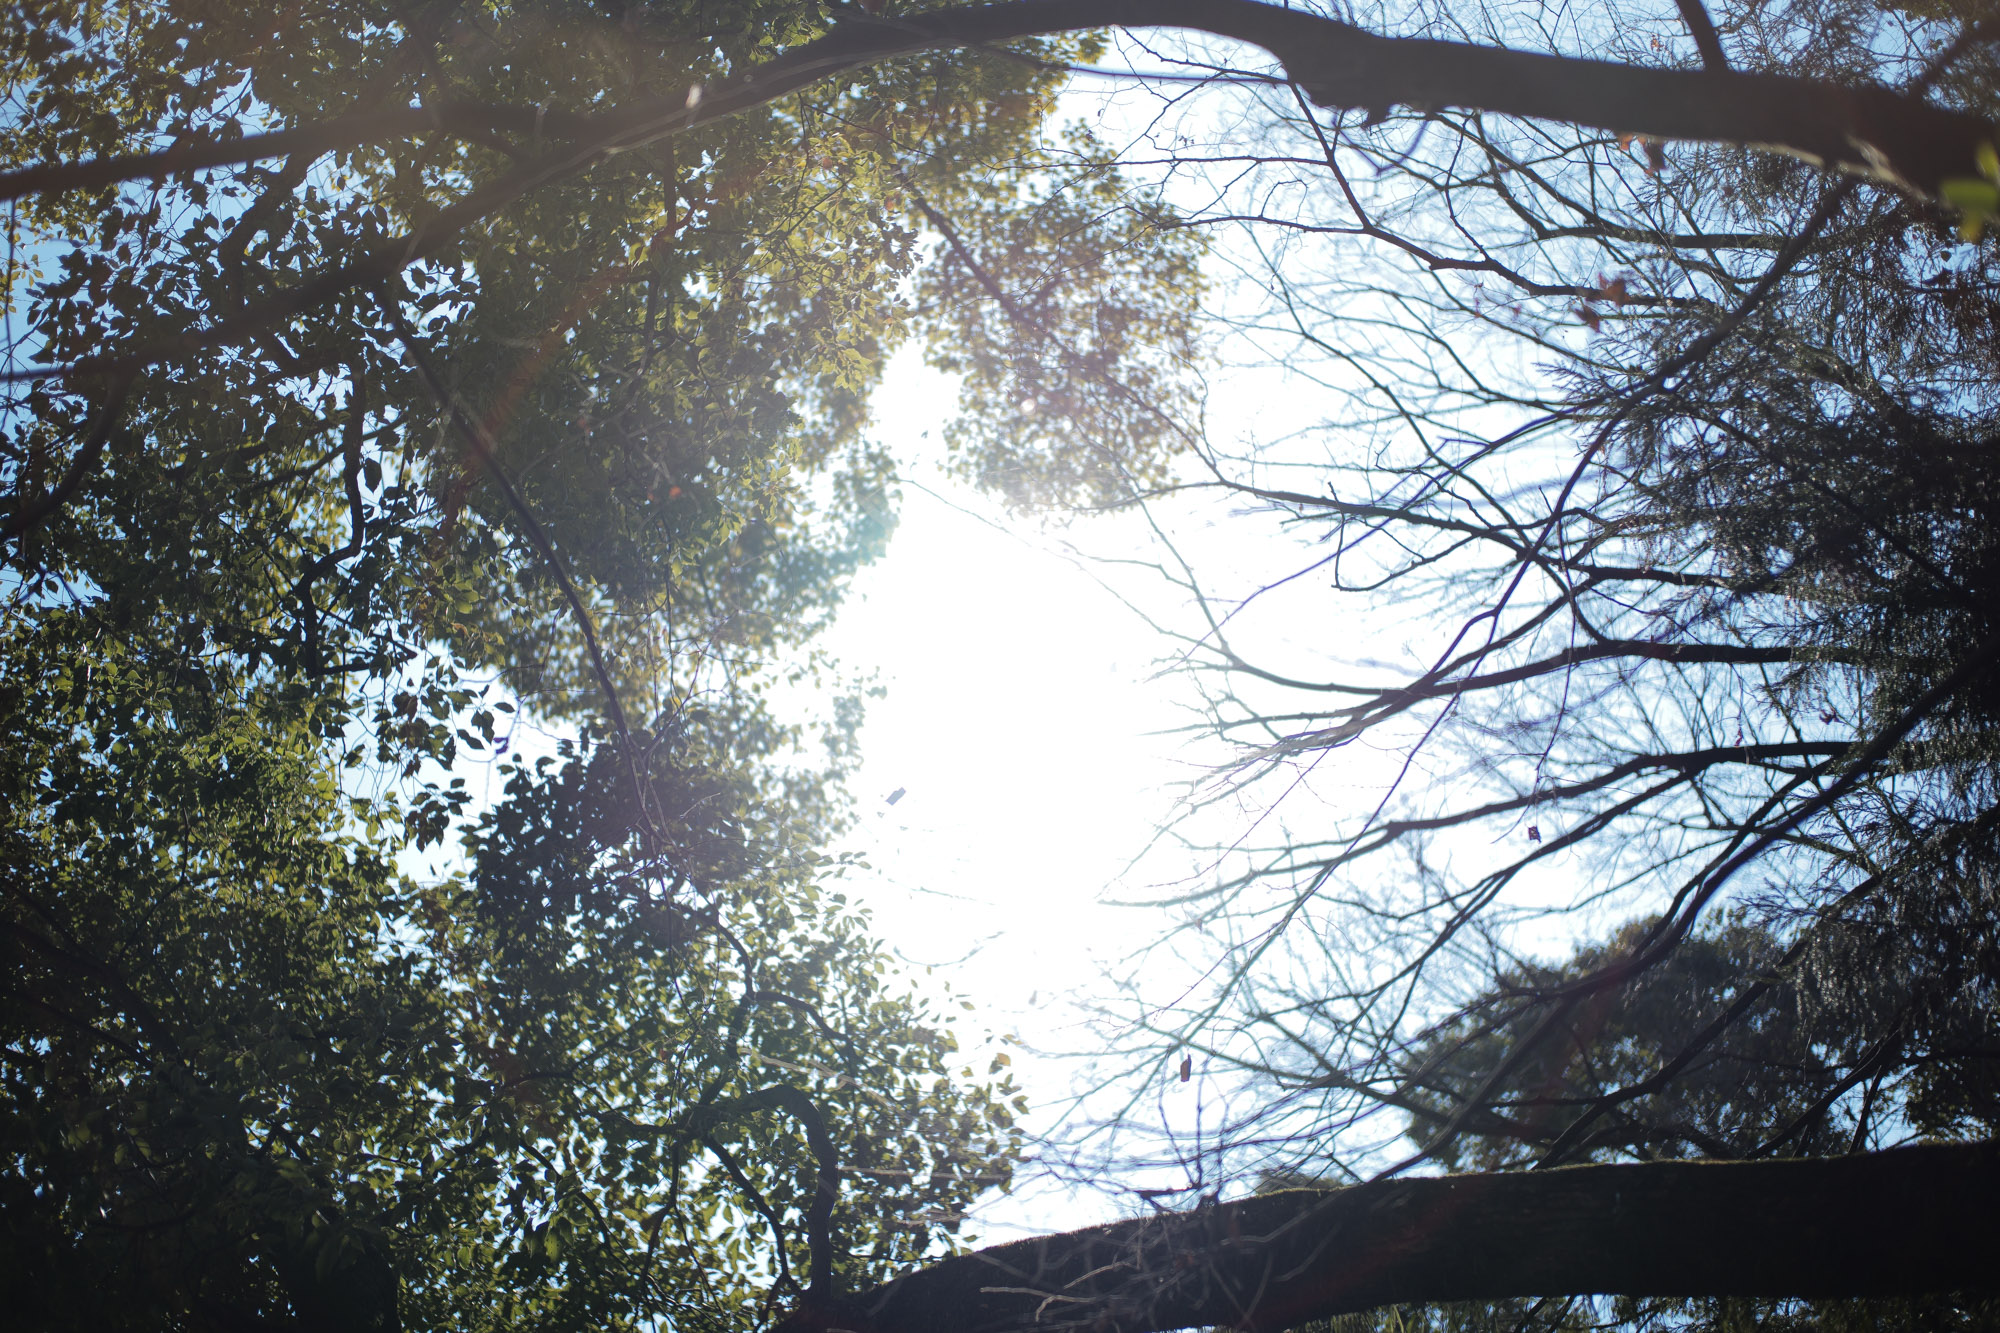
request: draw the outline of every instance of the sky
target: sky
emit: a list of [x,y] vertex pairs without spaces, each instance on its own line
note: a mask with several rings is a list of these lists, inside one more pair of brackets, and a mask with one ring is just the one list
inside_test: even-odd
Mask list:
[[[873,400],[876,440],[899,461],[905,481],[898,528],[886,555],[863,572],[824,645],[851,669],[876,671],[886,695],[870,702],[855,787],[861,818],[847,845],[870,862],[851,882],[885,943],[930,986],[948,985],[975,1005],[962,1027],[1019,1037],[1012,1068],[1032,1107],[1029,1134],[1050,1130],[1090,1085],[1089,1059],[1107,1032],[1082,1011],[1108,994],[1120,962],[1172,931],[1170,912],[1112,904],[1184,880],[1201,868],[1170,849],[1147,855],[1150,840],[1215,753],[1179,730],[1196,721],[1194,683],[1162,660],[1173,648],[1122,597],[1183,630],[1195,616],[1184,595],[1146,571],[1091,557],[1162,557],[1157,521],[1223,600],[1299,568],[1299,537],[1236,498],[1190,493],[1139,512],[1080,517],[1060,527],[1013,514],[943,469],[942,429],[956,413],[957,381],[924,366],[920,347],[906,346],[893,360]],[[1210,441],[1227,450],[1253,453],[1318,422],[1319,400],[1270,372],[1216,365],[1208,380]],[[1096,1191],[1060,1186],[1029,1168],[1010,1195],[990,1195],[971,1210],[978,1239],[995,1242],[1103,1221],[1138,1205],[1130,1187],[1183,1181],[1121,1178]],[[1090,122],[1106,139],[1145,148],[1180,123],[1153,89],[1085,79],[1066,93],[1058,120]],[[1323,621],[1273,597],[1256,614],[1255,641],[1321,658]],[[1347,751],[1335,799],[1380,785],[1374,763]],[[1200,1092],[1163,1076],[1161,1117],[1185,1116]],[[1148,971],[1147,982],[1173,993],[1191,978]],[[1321,580],[1295,591],[1317,601]]]
[[[871,909],[880,938],[930,984],[972,1000],[971,1028],[1020,1037],[1013,1067],[1042,1124],[1067,1093],[1073,1065],[1038,1052],[1068,1049],[1084,1036],[1071,1003],[1096,993],[1105,961],[1143,942],[1157,922],[1138,910],[1103,904],[1170,807],[1186,761],[1169,729],[1185,721],[1183,683],[1156,678],[1157,637],[1066,546],[1129,550],[1144,537],[1133,516],[1092,519],[1058,530],[1016,517],[942,471],[938,428],[954,411],[956,381],[924,367],[913,349],[896,359],[876,398],[879,438],[907,467],[900,522],[886,556],[864,571],[825,644],[851,668],[875,671],[887,694],[872,701],[861,737],[858,826],[848,842],[870,865],[851,877],[851,891]],[[1078,1225],[1104,1216],[1105,1200],[1027,1190],[1018,1199],[989,1198],[976,1215],[988,1238]]]

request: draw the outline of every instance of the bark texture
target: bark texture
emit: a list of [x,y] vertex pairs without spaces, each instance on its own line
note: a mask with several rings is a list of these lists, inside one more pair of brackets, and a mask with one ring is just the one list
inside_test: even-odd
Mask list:
[[1391,1180],[1331,1191],[1290,1191],[1000,1246],[944,1261],[861,1295],[792,1314],[784,1333],[994,1333],[1023,1329],[1135,1333],[1216,1325],[1265,1333],[1319,1317],[1399,1303],[1564,1295],[1850,1297],[2000,1289],[2000,1143],[1916,1147],[1843,1158],[1753,1162],[1675,1162]]

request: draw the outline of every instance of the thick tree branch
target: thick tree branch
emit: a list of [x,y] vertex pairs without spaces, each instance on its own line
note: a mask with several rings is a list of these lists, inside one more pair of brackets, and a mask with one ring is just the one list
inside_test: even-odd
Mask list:
[[[1249,43],[1271,52],[1316,102],[1345,107],[1461,107],[1670,139],[1754,143],[1934,196],[1942,180],[1976,174],[1975,150],[1999,137],[1992,124],[1880,87],[1843,87],[1781,75],[1736,73],[1722,66],[1713,28],[1699,6],[1682,5],[1709,66],[1700,72],[1660,69],[1422,39],[1382,37],[1341,22],[1252,0],[1018,0],[887,20],[852,21],[720,88],[707,108],[655,103],[600,118],[605,147],[622,147],[767,101],[833,75],[900,55],[1106,27],[1192,29]],[[519,129],[534,109],[458,104],[372,113],[228,143],[190,145],[155,154],[31,168],[0,178],[0,200],[36,190],[95,187],[138,176],[344,146],[430,130]],[[591,138],[581,118],[567,117],[558,131],[538,119],[534,128]]]
[[794,1312],[786,1333],[934,1333],[996,1333],[1017,1329],[1144,1333],[1200,1326],[1276,1331],[1310,1319],[1397,1303],[1610,1293],[1649,1296],[1879,1297],[1961,1289],[2000,1290],[2000,1209],[2000,1144],[1917,1147],[1843,1158],[1744,1163],[1675,1162],[1379,1181],[1343,1190],[1286,1192],[1004,1245],[945,1261],[853,1298]]
[[347,115],[272,132],[227,139],[181,142],[159,152],[126,154],[69,162],[43,163],[0,174],[0,203],[31,195],[103,188],[123,182],[288,156],[309,161],[326,152],[362,147],[435,132],[462,137],[503,133],[567,140],[604,128],[596,118],[538,108],[467,102],[451,102],[435,106],[399,107]]
[[[1344,23],[1251,0],[1019,0],[895,19],[841,22],[827,35],[708,90],[644,101],[573,126],[574,141],[472,191],[399,238],[218,324],[161,342],[75,363],[1,375],[0,383],[131,367],[241,341],[357,287],[380,283],[522,197],[621,152],[759,106],[821,81],[896,57],[1104,27],[1183,28],[1246,42],[1270,51],[1314,102],[1341,107],[1459,107],[1674,140],[1744,143],[1785,152],[1934,198],[1945,181],[1978,175],[1980,150],[2000,141],[2000,130],[1984,120],[1881,87],[1845,87],[1779,75],[1659,69],[1430,40],[1381,37]],[[246,159],[245,149],[213,145],[181,153],[31,168],[40,175],[4,181],[12,190],[63,189]],[[345,120],[270,135],[250,155],[273,156],[354,142],[354,122]],[[479,106],[463,113],[486,123],[522,110]],[[425,121],[445,113],[421,109],[375,114]],[[367,138],[394,137],[389,129],[374,129]]]

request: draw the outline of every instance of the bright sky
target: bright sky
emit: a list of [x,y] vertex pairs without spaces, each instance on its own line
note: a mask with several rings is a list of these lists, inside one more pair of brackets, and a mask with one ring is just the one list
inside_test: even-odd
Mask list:
[[[939,428],[955,410],[956,382],[927,369],[913,351],[898,357],[877,397],[880,440],[907,466],[901,521],[886,557],[862,574],[827,644],[851,667],[877,670],[888,694],[872,702],[862,736],[861,821],[851,843],[873,867],[851,882],[874,912],[878,933],[897,954],[976,1003],[971,1032],[1015,1032],[1031,1047],[1068,1048],[1078,1037],[1067,1003],[1101,985],[1100,960],[1135,946],[1159,923],[1144,913],[1099,905],[1170,805],[1177,742],[1156,733],[1186,720],[1175,706],[1176,682],[1151,680],[1160,642],[1081,564],[1062,553],[1066,537],[1096,549],[1136,549],[1144,536],[1133,518],[1093,519],[1065,532],[1014,518],[940,470]],[[989,1238],[1080,1224],[1083,1201],[1034,1194],[981,1207],[979,1230]],[[1035,1106],[1050,1108],[1068,1089],[1068,1068],[1016,1051],[1015,1071]]]

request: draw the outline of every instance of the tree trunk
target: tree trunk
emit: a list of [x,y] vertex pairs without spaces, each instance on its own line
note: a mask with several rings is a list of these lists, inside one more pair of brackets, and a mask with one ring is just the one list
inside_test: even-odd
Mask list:
[[1088,1329],[1095,1333],[1145,1333],[1201,1326],[1278,1331],[1303,1321],[1391,1304],[1587,1294],[1654,1296],[1877,1297],[2000,1287],[2000,1144],[1922,1146],[1843,1158],[1731,1163],[1677,1162],[1390,1180],[1332,1191],[1291,1191],[1004,1245],[949,1259],[826,1309],[796,1311],[785,1333],[991,1333],[1019,1329]]

